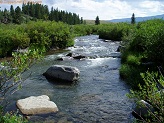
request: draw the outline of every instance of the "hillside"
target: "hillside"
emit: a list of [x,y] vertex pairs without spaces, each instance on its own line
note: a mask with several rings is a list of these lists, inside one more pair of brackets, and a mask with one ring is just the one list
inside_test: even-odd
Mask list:
[[[159,19],[164,19],[164,14],[160,15],[153,16],[143,17],[136,17],[136,22],[139,22],[148,20],[156,18]],[[108,22],[131,22],[131,18],[121,18],[123,19],[118,19],[108,20]]]

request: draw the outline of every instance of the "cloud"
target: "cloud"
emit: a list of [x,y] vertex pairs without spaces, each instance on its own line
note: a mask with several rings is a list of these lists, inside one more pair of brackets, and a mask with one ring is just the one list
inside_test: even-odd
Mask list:
[[[135,15],[139,17],[139,16],[143,17],[144,16],[150,16],[154,15],[161,14],[164,12],[164,1],[158,0],[154,1],[150,0],[139,0],[135,1],[131,0],[62,0],[64,1],[58,0],[54,0],[52,5],[51,3],[51,7],[52,6],[59,9],[64,10],[71,12],[77,13],[85,19],[95,19],[97,15],[98,15],[100,19],[105,20],[107,20],[117,18],[124,18],[131,17],[133,12]],[[48,3],[47,1],[46,3]]]
[[139,6],[143,9],[144,9],[148,12],[157,13],[158,12],[162,12],[160,13],[164,12],[164,0],[163,2],[161,1],[147,1],[149,0],[141,2]]
[[[42,3],[47,5],[49,6],[49,10],[51,10],[51,7],[56,8],[60,9],[58,10],[63,10],[79,14],[79,16],[84,18],[85,19],[95,19],[97,15],[98,17],[99,15],[100,20],[106,20],[122,18],[128,18],[132,16],[132,13],[135,13],[135,16],[140,17],[148,16],[159,15],[164,13],[164,0],[42,0]],[[11,6],[9,5],[0,5],[2,8],[2,9],[7,6]]]

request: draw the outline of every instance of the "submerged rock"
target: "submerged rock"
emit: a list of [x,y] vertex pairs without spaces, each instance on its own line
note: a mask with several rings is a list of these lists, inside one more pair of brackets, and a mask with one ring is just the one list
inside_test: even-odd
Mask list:
[[16,104],[17,106],[23,114],[30,115],[38,114],[42,114],[56,112],[58,111],[57,105],[53,102],[49,100],[51,99],[46,95],[41,95],[43,96],[33,96],[23,99],[18,100]]
[[80,71],[75,67],[70,66],[58,65],[54,65],[52,66],[44,73],[43,74],[44,76],[50,79],[55,79],[67,81],[72,81],[70,82],[78,80],[79,78]]

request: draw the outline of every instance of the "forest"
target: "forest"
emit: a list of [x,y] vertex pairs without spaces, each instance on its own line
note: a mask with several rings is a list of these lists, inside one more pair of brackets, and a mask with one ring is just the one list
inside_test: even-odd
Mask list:
[[[34,61],[41,57],[39,55],[44,53],[52,49],[63,49],[70,46],[74,45],[73,39],[77,36],[94,34],[99,35],[99,38],[104,39],[115,41],[120,41],[121,51],[121,60],[120,77],[130,86],[131,92],[127,95],[136,101],[143,99],[150,103],[155,108],[155,112],[150,112],[150,116],[135,122],[153,122],[164,123],[164,79],[163,75],[164,59],[164,19],[155,19],[137,23],[114,23],[91,25],[84,24],[84,21],[82,17],[80,18],[78,14],[58,10],[53,8],[49,12],[48,6],[39,4],[32,4],[30,3],[22,5],[22,10],[19,6],[14,9],[11,5],[10,11],[6,10],[0,12],[0,18],[1,22],[0,27],[0,57],[13,56],[13,61],[7,63],[14,67],[18,67],[17,71],[6,71],[6,74],[9,80],[14,76],[17,83],[18,81],[18,74],[25,70],[31,65],[33,61]],[[22,117],[17,117],[14,113],[14,115],[5,114],[4,117],[2,111],[0,113],[0,122],[4,122],[6,120],[5,118],[12,120],[12,118],[18,119],[22,121]],[[25,55],[13,53],[14,50],[24,49],[28,48],[29,52]],[[6,79],[2,79],[0,89],[2,93],[6,89],[3,85],[6,81]],[[32,59],[29,64],[28,57]],[[2,62],[1,65],[6,65],[6,63]],[[19,59],[19,63],[15,62]],[[0,72],[1,77],[3,72]]]
[[1,23],[8,24],[8,23],[12,23],[17,24],[26,23],[30,21],[37,21],[37,19],[43,20],[47,21],[47,20],[59,22],[59,21],[72,25],[78,24],[82,24],[84,19],[75,13],[68,12],[60,10],[57,9],[59,8],[53,8],[53,6],[49,12],[49,10],[47,5],[43,5],[38,3],[34,4],[33,4],[29,2],[26,4],[23,3],[22,8],[21,8],[18,6],[14,9],[13,5],[10,6],[10,10],[5,9],[0,11],[0,19]]

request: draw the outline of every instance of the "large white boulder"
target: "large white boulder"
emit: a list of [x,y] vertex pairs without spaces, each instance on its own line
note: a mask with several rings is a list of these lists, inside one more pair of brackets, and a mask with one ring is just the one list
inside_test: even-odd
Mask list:
[[56,112],[58,111],[57,105],[53,102],[49,100],[51,99],[46,95],[41,95],[43,96],[33,96],[23,99],[18,100],[16,104],[17,104],[17,106],[23,114],[29,115],[38,114],[42,114]]
[[49,78],[52,79],[56,79],[68,81],[72,81],[70,82],[78,80],[79,78],[80,71],[75,67],[70,66],[58,65],[54,65],[52,66],[43,74],[44,76]]

